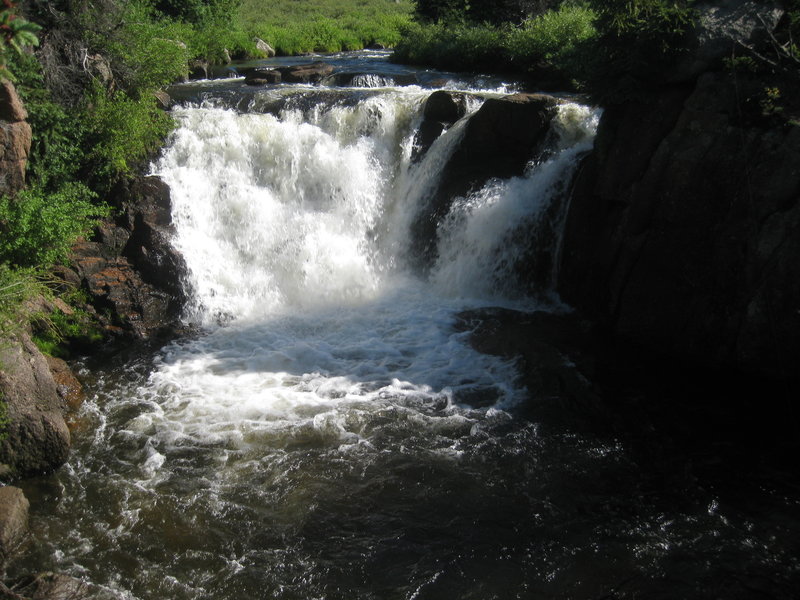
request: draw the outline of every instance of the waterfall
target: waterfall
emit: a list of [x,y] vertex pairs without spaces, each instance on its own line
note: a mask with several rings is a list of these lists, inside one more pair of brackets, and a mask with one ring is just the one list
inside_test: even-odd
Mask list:
[[[189,320],[208,326],[213,323],[374,300],[403,273],[403,257],[410,243],[408,229],[417,207],[435,186],[440,169],[459,142],[466,118],[442,135],[418,165],[408,159],[426,92],[417,90],[367,97],[353,106],[334,103],[304,111],[287,107],[279,115],[242,113],[216,108],[184,108],[176,111],[180,126],[156,171],[173,189],[175,244],[189,263],[192,302],[189,309]],[[555,123],[549,159],[530,167],[525,176],[505,181],[494,180],[469,197],[458,199],[439,228],[439,258],[431,277],[430,291],[452,297],[502,298],[515,296],[515,278],[510,271],[526,245],[514,241],[522,229],[529,232],[545,226],[541,222],[553,199],[561,196],[580,155],[590,147],[597,115],[588,108],[568,103],[561,107]],[[559,217],[549,227],[558,231]]]

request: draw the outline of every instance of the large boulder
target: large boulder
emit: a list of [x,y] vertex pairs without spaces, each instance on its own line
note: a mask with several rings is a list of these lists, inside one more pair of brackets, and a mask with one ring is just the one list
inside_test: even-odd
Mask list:
[[462,93],[443,90],[438,90],[430,95],[426,100],[423,107],[423,120],[414,139],[411,158],[413,162],[418,162],[427,152],[438,137],[450,126],[466,114],[466,94]]
[[172,245],[171,240],[175,232],[171,214],[171,198],[169,186],[157,177],[138,177],[125,187],[117,201],[123,212],[117,223],[131,233],[122,251],[123,255],[129,259],[145,281],[168,293],[174,301],[176,310],[184,299],[184,290],[182,281],[186,268],[184,259]]
[[5,405],[8,423],[0,440],[0,478],[9,479],[33,475],[54,470],[67,460],[70,444],[70,435],[62,413],[62,402],[55,382],[46,360],[26,333],[22,332],[16,336],[5,338],[0,345],[0,363],[3,367],[0,373],[0,397]]
[[318,83],[335,72],[335,67],[327,63],[320,61],[310,63],[278,68],[277,70],[281,73],[282,81],[286,83]]
[[13,84],[7,80],[3,80],[0,84],[0,195],[14,195],[25,186],[25,176],[32,139],[32,129],[26,120],[28,115],[19,97]]
[[423,110],[424,119],[450,124],[455,122],[466,114],[466,94],[462,93],[443,90],[438,90],[430,95],[426,100]]
[[466,124],[462,139],[442,169],[438,185],[429,198],[424,199],[420,210],[412,223],[413,252],[412,261],[424,271],[435,259],[436,234],[439,223],[449,210],[454,200],[480,188],[491,178],[506,178],[522,175],[528,163],[544,150],[544,144],[552,121],[562,100],[547,95],[518,93],[500,98],[488,99]]
[[0,487],[0,565],[4,564],[24,538],[28,528],[28,521],[29,503],[21,489],[10,486]]
[[723,73],[702,75],[694,89],[676,88],[649,100],[607,110],[602,119],[594,153],[580,171],[570,207],[565,235],[560,290],[564,300],[590,314],[617,337],[649,350],[708,366],[740,369],[777,378],[797,379],[800,360],[800,180],[800,127],[788,125],[768,126],[741,121],[734,81]]
[[255,86],[281,83],[282,77],[281,72],[274,68],[260,67],[245,72],[245,84]]
[[111,200],[119,212],[116,220],[101,224],[92,240],[81,241],[73,247],[69,268],[60,268],[56,274],[65,282],[76,282],[90,294],[91,302],[102,324],[108,333],[129,335],[139,339],[147,339],[175,328],[185,299],[183,276],[186,268],[184,259],[172,246],[170,241],[174,232],[171,220],[171,200],[168,186],[157,177],[140,177],[119,185],[111,195]]
[[257,50],[263,53],[266,57],[271,58],[276,56],[276,52],[274,48],[269,44],[263,40],[259,38],[254,38],[255,45]]

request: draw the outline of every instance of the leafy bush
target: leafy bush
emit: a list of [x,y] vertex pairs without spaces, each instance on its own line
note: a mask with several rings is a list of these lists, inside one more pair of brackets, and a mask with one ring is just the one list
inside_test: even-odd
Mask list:
[[578,63],[581,59],[578,55],[580,49],[596,36],[596,30],[593,24],[597,14],[586,6],[565,3],[556,10],[547,12],[526,21],[521,27],[511,30],[508,37],[508,50],[516,64],[530,66],[543,61],[558,70],[574,78],[578,76],[580,67]]
[[684,49],[680,44],[686,31],[692,27],[696,15],[691,6],[692,0],[589,0],[597,15],[596,26],[599,33],[598,40],[585,50],[586,74],[590,89],[596,100],[604,104],[620,102],[639,96],[642,92],[660,84],[665,70]]
[[84,114],[86,118],[84,136],[87,152],[86,159],[97,189],[102,190],[122,176],[131,174],[139,163],[159,148],[173,126],[173,120],[169,115],[158,109],[151,98],[134,99],[121,92],[109,92],[96,85],[87,99]]
[[375,42],[391,47],[401,40],[401,28],[410,24],[411,4],[409,0],[308,0],[299,3],[294,0],[276,0],[271,3],[271,10],[266,14],[260,0],[243,0],[238,19],[240,29],[269,42],[279,54],[289,55],[310,52],[331,52],[360,49]]
[[22,191],[14,198],[0,197],[0,230],[2,234],[0,241],[0,262],[23,267],[47,266],[64,260],[76,238],[87,234],[95,224],[98,217],[108,214],[108,210],[93,203],[95,196],[84,184],[75,182],[65,185],[56,192],[45,193],[39,186]]
[[155,20],[151,8],[143,2],[129,2],[122,15],[123,26],[116,30],[114,35],[94,41],[103,53],[111,57],[122,80],[124,89],[135,94],[145,90],[151,90],[173,82],[186,75],[190,51],[185,40],[191,36],[192,28],[185,24],[165,19]]
[[415,64],[429,64],[441,68],[457,70],[498,70],[504,68],[521,72],[541,69],[543,64],[563,78],[574,78],[579,66],[579,49],[596,35],[593,25],[595,13],[584,5],[564,4],[556,11],[551,11],[528,20],[519,27],[458,24],[415,24],[403,30],[403,39],[395,49],[394,59],[400,62]]
[[459,70],[497,70],[498,66],[506,66],[509,62],[510,57],[507,52],[506,42],[507,32],[500,28],[462,24],[416,24],[403,29],[403,38],[394,50],[393,61],[411,64],[429,64],[442,69]]

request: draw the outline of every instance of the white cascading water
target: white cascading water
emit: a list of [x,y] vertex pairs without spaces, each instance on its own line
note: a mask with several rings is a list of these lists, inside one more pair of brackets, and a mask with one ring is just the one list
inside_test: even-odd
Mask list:
[[[178,109],[180,127],[156,171],[171,186],[177,235],[174,243],[187,259],[193,298],[187,318],[207,331],[196,339],[171,346],[143,393],[156,399],[160,410],[142,415],[130,426],[168,445],[187,438],[202,444],[224,441],[245,449],[265,435],[273,446],[291,430],[313,429],[344,444],[370,443],[366,415],[390,406],[447,405],[436,422],[464,421],[460,394],[481,391],[502,407],[518,399],[512,363],[474,352],[452,328],[454,314],[461,309],[503,301],[488,289],[491,273],[510,257],[498,257],[498,248],[521,215],[536,215],[545,205],[559,175],[565,178],[577,155],[590,145],[595,116],[586,108],[565,104],[558,119],[564,130],[550,160],[517,180],[491,186],[456,205],[440,239],[440,258],[428,283],[406,273],[397,259],[409,242],[408,227],[418,203],[436,182],[436,173],[459,139],[462,122],[440,137],[420,164],[410,165],[411,144],[426,91],[414,88],[365,99],[354,107],[338,106],[309,114],[285,112],[279,117],[208,108]],[[155,451],[149,464],[160,467],[164,456]]]

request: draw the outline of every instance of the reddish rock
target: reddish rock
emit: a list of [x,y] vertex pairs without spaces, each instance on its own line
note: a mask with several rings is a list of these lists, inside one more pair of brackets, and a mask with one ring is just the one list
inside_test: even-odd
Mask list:
[[75,411],[79,409],[85,398],[83,387],[65,361],[55,357],[46,357],[48,365],[56,385],[57,392],[64,402],[66,407],[71,411]]
[[28,117],[27,112],[12,82],[6,79],[0,82],[0,119],[10,122],[25,121]]

